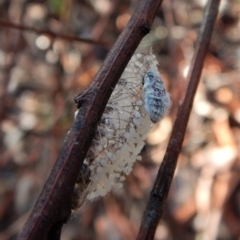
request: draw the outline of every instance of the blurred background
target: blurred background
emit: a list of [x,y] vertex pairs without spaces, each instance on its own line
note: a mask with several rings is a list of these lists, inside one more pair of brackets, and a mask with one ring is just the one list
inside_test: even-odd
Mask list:
[[[73,97],[89,84],[138,4],[137,0],[10,0],[0,0],[0,229],[0,240],[14,240],[22,228],[56,160],[64,139],[73,121],[73,115],[76,109]],[[240,240],[240,163],[239,154],[240,132],[240,0],[222,0],[219,15],[212,35],[212,39],[203,70],[201,81],[196,96],[177,168],[163,216],[155,235],[155,240]],[[124,183],[124,188],[120,191],[110,193],[105,197],[88,204],[72,214],[70,221],[63,229],[62,240],[132,240],[136,238],[145,206],[168,142],[179,104],[187,85],[186,77],[194,50],[199,27],[203,17],[206,0],[164,0],[161,9],[159,9],[149,38],[159,62],[159,68],[171,94],[173,105],[169,115],[154,126],[141,153],[143,160],[136,163],[133,171]],[[93,39],[91,44],[81,39]],[[14,29],[12,23],[18,24]]]

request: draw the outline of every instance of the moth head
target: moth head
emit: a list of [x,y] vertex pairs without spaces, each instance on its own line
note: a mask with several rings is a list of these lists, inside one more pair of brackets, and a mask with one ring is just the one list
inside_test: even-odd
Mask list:
[[145,74],[145,76],[151,79],[152,78],[154,78],[154,72],[152,70],[148,70]]
[[145,73],[144,78],[144,83],[147,81],[150,83],[154,82],[154,80],[155,82],[157,78],[158,80],[159,73],[153,70],[149,70]]

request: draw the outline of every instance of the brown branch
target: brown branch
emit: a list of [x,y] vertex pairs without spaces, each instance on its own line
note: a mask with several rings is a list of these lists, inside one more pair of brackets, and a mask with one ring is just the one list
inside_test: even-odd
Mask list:
[[49,30],[41,30],[36,28],[23,25],[7,21],[1,20],[0,21],[0,25],[4,27],[20,30],[32,32],[39,34],[44,34],[49,36],[53,38],[59,38],[70,41],[78,41],[90,44],[95,44],[104,45],[108,44],[104,41],[100,40],[96,41],[91,39],[81,38],[79,37],[62,34],[58,34],[53,32]]
[[206,55],[214,24],[218,11],[220,0],[211,0],[207,5],[203,22],[200,30],[195,53],[192,61],[191,68],[188,75],[189,83],[185,98],[180,108],[175,122],[170,140],[161,166],[158,172],[158,174],[152,190],[150,196],[142,221],[137,240],[149,240],[154,238],[155,231],[162,214],[164,205],[167,197],[177,163],[177,159],[180,151],[192,106],[194,97],[199,81],[205,56]]
[[95,129],[111,94],[120,76],[138,45],[141,40],[149,31],[157,10],[163,0],[141,0],[131,19],[120,36],[95,77],[89,89],[80,103],[81,107],[65,141],[59,156],[53,169],[22,231],[17,239],[32,239],[36,240],[49,239],[59,239],[62,225],[66,222],[70,215],[71,211],[71,200],[74,187],[84,159],[86,155],[94,135]]

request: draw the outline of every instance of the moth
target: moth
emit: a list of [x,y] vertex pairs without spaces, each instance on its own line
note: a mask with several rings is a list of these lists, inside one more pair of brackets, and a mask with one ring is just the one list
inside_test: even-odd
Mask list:
[[136,160],[140,160],[138,156],[145,143],[148,134],[152,126],[152,122],[157,122],[166,114],[171,103],[169,95],[166,91],[157,68],[158,63],[155,56],[152,53],[146,54],[135,53],[125,69],[108,102],[98,126],[93,140],[84,163],[88,167],[89,173],[86,179],[76,186],[76,191],[82,196],[77,200],[74,196],[73,207],[80,206],[84,203],[106,195],[112,189],[116,190],[120,189],[125,178],[131,171]]
[[164,82],[163,82],[159,73],[157,70],[153,70],[149,69],[144,75],[143,82],[143,93],[144,107],[152,122],[155,123],[159,121],[167,114],[171,104],[170,96],[169,95],[165,88]]

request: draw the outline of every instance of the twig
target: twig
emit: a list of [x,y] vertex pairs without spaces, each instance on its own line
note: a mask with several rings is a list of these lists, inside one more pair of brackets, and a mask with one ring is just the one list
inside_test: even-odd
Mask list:
[[160,168],[146,208],[142,221],[137,240],[148,240],[153,239],[157,226],[162,214],[164,205],[168,194],[176,166],[178,155],[180,151],[192,106],[194,97],[199,81],[205,56],[206,55],[214,24],[218,11],[220,0],[211,0],[207,5],[203,22],[200,30],[195,53],[192,61],[191,68],[188,75],[189,83],[185,98],[179,110],[173,129],[172,133],[162,164]]
[[81,168],[84,159],[92,141],[97,124],[100,119],[109,98],[120,76],[138,45],[141,40],[149,31],[157,10],[163,0],[141,0],[131,19],[125,28],[98,72],[92,82],[89,89],[81,100],[81,107],[78,112],[77,116],[66,138],[60,154],[52,171],[33,209],[31,214],[18,238],[19,239],[32,239],[36,240],[51,239],[59,239],[62,226],[69,218],[71,211],[71,200],[75,183]]
[[58,34],[53,32],[49,30],[41,30],[36,28],[23,25],[7,21],[1,20],[0,21],[0,25],[4,27],[11,28],[24,31],[34,32],[38,34],[44,34],[54,38],[59,38],[70,41],[79,41],[90,44],[95,44],[106,45],[106,42],[105,42],[101,40],[96,41],[91,39],[81,38],[79,37],[62,34]]

